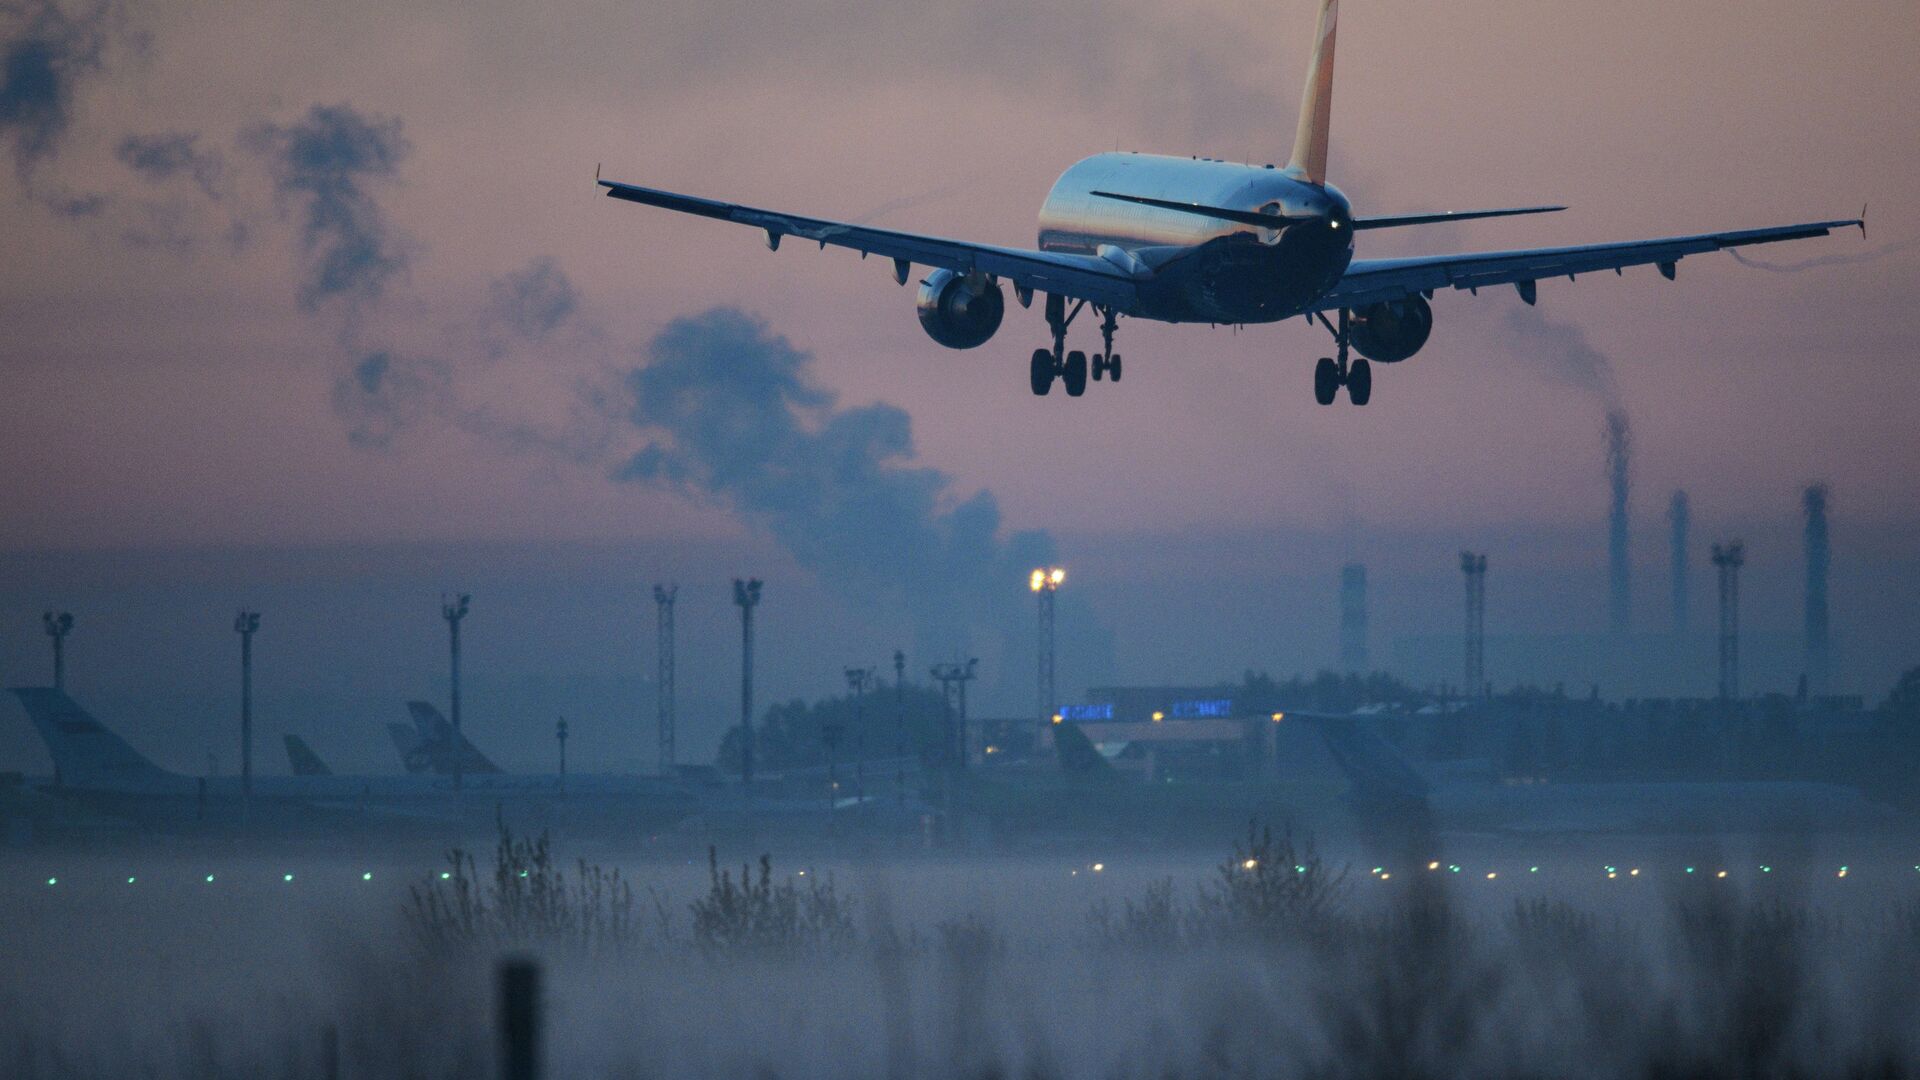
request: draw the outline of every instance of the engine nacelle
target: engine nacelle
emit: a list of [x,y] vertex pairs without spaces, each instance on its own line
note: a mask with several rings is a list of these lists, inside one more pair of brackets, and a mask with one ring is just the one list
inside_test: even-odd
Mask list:
[[1350,330],[1353,347],[1371,360],[1382,363],[1393,363],[1405,360],[1417,353],[1427,341],[1433,326],[1432,308],[1423,296],[1416,294],[1404,299],[1380,302],[1354,311]]
[[976,279],[977,284],[970,285],[966,276],[947,269],[936,269],[923,281],[918,293],[917,312],[920,323],[931,338],[943,346],[955,349],[968,349],[980,346],[990,339],[1000,326],[1005,310],[1003,293],[998,283],[983,277]]

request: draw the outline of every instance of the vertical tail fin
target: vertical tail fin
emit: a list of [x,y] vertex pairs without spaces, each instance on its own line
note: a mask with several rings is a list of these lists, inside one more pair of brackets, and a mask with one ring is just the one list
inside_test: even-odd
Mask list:
[[50,688],[17,688],[12,692],[17,696],[52,757],[61,784],[72,787],[111,790],[144,790],[174,779],[173,775],[160,768],[91,716],[63,691]]
[[1294,146],[1287,170],[1309,183],[1322,184],[1326,183],[1329,132],[1338,0],[1322,0],[1315,39],[1316,43],[1309,66]]
[[295,776],[330,776],[334,773],[324,762],[299,736],[292,734],[285,734],[283,738],[291,770]]

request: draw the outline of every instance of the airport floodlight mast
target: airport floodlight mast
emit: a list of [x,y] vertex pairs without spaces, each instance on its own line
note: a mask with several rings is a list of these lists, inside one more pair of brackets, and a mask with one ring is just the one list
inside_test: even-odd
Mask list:
[[901,650],[895,650],[893,657],[895,700],[896,758],[896,801],[904,805],[905,793],[905,781],[904,772],[907,753],[904,692],[905,653]]
[[753,655],[752,617],[754,607],[760,602],[762,583],[759,579],[733,579],[734,602],[741,608],[742,635],[741,758],[743,791],[750,791],[753,775],[752,673]]
[[233,626],[241,641],[241,766],[243,805],[243,817],[250,809],[249,803],[252,793],[252,650],[251,645],[253,634],[258,630],[260,623],[259,613],[242,609],[236,616]]
[[876,670],[872,668],[847,668],[844,672],[849,688],[853,712],[853,724],[855,744],[855,800],[864,800],[864,768],[866,753],[866,731],[863,719],[864,696],[869,687],[877,685]]
[[962,663],[946,663],[935,665],[931,670],[932,679],[941,683],[949,721],[949,751],[953,768],[965,769],[967,762],[968,737],[967,730],[967,683],[977,678],[978,658],[971,658]]
[[460,683],[460,624],[469,612],[470,595],[463,593],[450,600],[443,595],[442,614],[449,627],[450,639],[450,723],[453,733],[452,755],[454,764],[453,787],[456,792],[462,790],[465,761],[465,743],[462,735]]
[[1029,584],[1038,601],[1038,733],[1036,739],[1036,748],[1046,747],[1051,738],[1051,719],[1057,706],[1055,652],[1055,593],[1064,581],[1065,571],[1060,567],[1035,568],[1030,575]]
[[676,766],[675,637],[674,608],[678,585],[663,586],[655,584],[653,593],[657,606],[657,676],[656,687],[658,718],[658,768],[663,775],[672,775]]
[[1487,555],[1463,551],[1461,555],[1461,567],[1465,577],[1466,602],[1465,625],[1465,651],[1463,681],[1463,693],[1469,697],[1479,697],[1485,692],[1484,646],[1485,642],[1485,577],[1487,566]]
[[71,613],[47,611],[43,613],[43,625],[46,633],[51,639],[53,651],[53,685],[56,690],[65,691],[64,641],[74,625],[74,619]]
[[1739,572],[1745,560],[1743,543],[1737,539],[1724,545],[1713,544],[1711,560],[1717,571],[1719,600],[1719,695],[1723,702],[1730,704],[1739,697]]

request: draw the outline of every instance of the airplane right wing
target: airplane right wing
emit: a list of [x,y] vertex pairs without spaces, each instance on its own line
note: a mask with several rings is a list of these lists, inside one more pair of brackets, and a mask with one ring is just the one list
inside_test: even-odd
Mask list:
[[1405,299],[1417,293],[1430,295],[1441,287],[1477,291],[1480,287],[1514,284],[1525,302],[1533,304],[1538,280],[1643,265],[1657,265],[1666,278],[1673,279],[1677,262],[1684,256],[1764,243],[1823,236],[1834,229],[1863,225],[1859,218],[1767,228],[1585,246],[1354,261],[1334,289],[1314,305],[1318,311],[1359,308],[1377,302]]
[[905,285],[911,265],[920,265],[963,273],[975,270],[1011,281],[1017,289],[1044,292],[1128,311],[1136,300],[1136,273],[1097,256],[1001,247],[787,214],[607,180],[596,181],[613,198],[741,224],[765,231],[770,248],[789,236],[893,259],[896,282]]

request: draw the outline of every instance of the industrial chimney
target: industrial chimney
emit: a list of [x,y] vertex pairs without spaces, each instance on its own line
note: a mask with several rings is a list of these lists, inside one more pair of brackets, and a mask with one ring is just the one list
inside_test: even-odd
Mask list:
[[1365,564],[1349,563],[1342,567],[1340,582],[1340,663],[1342,670],[1351,673],[1364,673],[1369,669],[1367,597],[1367,574]]
[[1685,635],[1689,629],[1688,552],[1690,521],[1690,501],[1685,490],[1675,490],[1670,503],[1668,517],[1671,528],[1671,585],[1672,631],[1676,637]]
[[1609,562],[1609,625],[1614,636],[1623,638],[1628,632],[1631,620],[1629,525],[1630,463],[1630,431],[1628,419],[1623,410],[1616,408],[1609,411],[1606,418],[1606,453],[1610,495],[1608,546]]
[[1804,491],[1806,577],[1804,623],[1805,673],[1810,695],[1823,695],[1831,692],[1828,587],[1830,555],[1827,511],[1829,491],[1825,483],[1812,483]]

